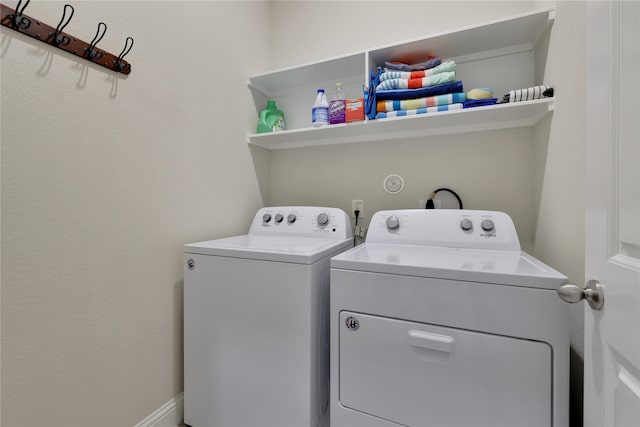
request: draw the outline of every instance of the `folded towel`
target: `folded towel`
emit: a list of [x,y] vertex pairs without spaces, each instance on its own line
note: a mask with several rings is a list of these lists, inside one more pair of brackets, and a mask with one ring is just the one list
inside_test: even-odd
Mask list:
[[470,108],[484,106],[493,105],[497,103],[497,98],[492,98],[488,99],[470,100],[464,102],[464,108]]
[[365,114],[367,118],[371,120],[375,119],[376,111],[376,102],[377,96],[375,88],[379,83],[379,77],[382,72],[382,67],[375,67],[377,68],[370,72],[369,86],[364,89]]
[[545,97],[553,97],[554,93],[553,88],[546,86],[535,86],[529,88],[514,90],[510,91],[508,94],[504,95],[502,102],[515,102],[538,99]]
[[449,72],[444,72],[426,77],[414,79],[392,79],[383,81],[376,87],[376,91],[384,90],[403,89],[415,89],[433,86],[455,81],[456,76],[454,71]]
[[441,59],[437,57],[430,56],[426,62],[419,64],[410,65],[398,62],[385,62],[385,66],[390,69],[394,70],[403,71],[407,71],[424,70],[432,68],[439,65],[441,63]]
[[458,103],[462,103],[466,101],[466,95],[463,91],[458,93],[453,93],[413,99],[401,100],[397,100],[377,101],[377,112],[387,112],[403,110],[409,110],[437,106]]
[[381,119],[395,117],[400,117],[412,115],[432,113],[439,112],[457,110],[463,109],[463,103],[455,103],[457,104],[444,105],[433,107],[423,108],[412,110],[403,110],[388,112],[381,112],[376,115],[376,119]]
[[385,72],[380,75],[380,81],[383,81],[393,79],[416,79],[430,76],[444,72],[456,71],[456,65],[454,61],[450,61],[441,64],[433,68],[427,70],[411,71],[396,71],[385,69]]
[[366,111],[371,112],[371,110],[375,116],[376,104],[376,100],[404,100],[432,96],[453,93],[464,91],[462,81],[453,82],[429,87],[416,89],[398,89],[392,90],[370,91],[369,95],[373,92],[373,96],[368,96],[371,103]]

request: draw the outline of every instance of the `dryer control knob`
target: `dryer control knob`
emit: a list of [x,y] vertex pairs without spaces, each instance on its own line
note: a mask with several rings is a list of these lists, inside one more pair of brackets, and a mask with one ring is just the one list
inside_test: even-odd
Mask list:
[[284,218],[282,214],[276,214],[275,219],[275,220],[277,223],[281,223],[282,222]]
[[271,215],[267,213],[268,214],[264,214],[262,220],[263,218],[263,222],[267,223],[271,221]]
[[460,225],[462,229],[462,230],[467,231],[471,230],[473,227],[473,225],[471,220],[467,218],[465,218],[461,221]]
[[399,229],[400,224],[399,219],[395,216],[389,216],[386,221],[386,225],[388,230],[395,230]]
[[287,218],[287,222],[291,224],[295,222],[296,220],[296,215],[294,214],[289,214]]
[[317,218],[317,222],[319,226],[325,226],[329,224],[329,216],[325,213],[320,213]]
[[494,222],[491,220],[483,220],[481,224],[481,226],[483,230],[488,232],[494,230],[495,224],[494,226]]

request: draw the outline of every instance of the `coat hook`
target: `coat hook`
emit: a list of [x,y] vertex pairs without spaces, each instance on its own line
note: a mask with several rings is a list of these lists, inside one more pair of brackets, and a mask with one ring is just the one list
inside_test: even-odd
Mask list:
[[[62,30],[68,25],[72,18],[74,13],[74,9],[70,4],[65,4],[62,17],[56,29],[56,33],[50,33],[48,37],[52,38],[55,44],[60,46],[64,46],[70,43],[70,39],[68,36],[62,36]],[[69,16],[64,23],[67,12],[67,7],[70,8],[71,12]]]
[[[113,61],[117,71],[122,72],[129,68],[130,68],[130,64],[123,64],[123,59],[129,52],[133,46],[135,40],[131,37],[127,37],[125,42],[125,46],[122,51],[118,56],[117,60]],[[131,44],[128,46],[130,39]]]
[[22,0],[19,0],[13,15],[7,15],[7,18],[9,18],[13,24],[14,28],[19,29],[17,28],[25,29],[29,27],[31,23],[30,19],[24,16],[23,17],[23,13],[26,8],[30,2],[30,0],[27,0],[21,10],[20,7]]
[[[95,60],[99,60],[103,56],[103,52],[95,50],[97,43],[99,43],[106,33],[107,27],[103,21],[98,24],[98,29],[94,38],[91,42],[88,48],[85,48],[85,52],[90,59]],[[100,36],[101,26],[105,28]]]

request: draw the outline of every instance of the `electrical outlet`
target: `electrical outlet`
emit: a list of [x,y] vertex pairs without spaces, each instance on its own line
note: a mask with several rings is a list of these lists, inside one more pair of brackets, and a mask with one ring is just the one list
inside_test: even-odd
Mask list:
[[365,217],[364,216],[363,204],[363,200],[352,200],[352,208],[351,215],[352,219],[355,219],[355,211],[358,210],[359,214],[358,219],[360,220]]
[[358,226],[356,232],[356,234],[358,237],[365,238],[366,228],[367,227],[362,226]]

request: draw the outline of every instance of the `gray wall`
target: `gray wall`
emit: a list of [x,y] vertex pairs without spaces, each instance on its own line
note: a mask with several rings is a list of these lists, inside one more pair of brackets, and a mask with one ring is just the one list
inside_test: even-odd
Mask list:
[[[256,126],[253,105],[245,77],[264,68],[268,60],[269,3],[261,2],[76,2],[74,16],[66,31],[88,42],[93,38],[99,20],[108,24],[108,30],[99,47],[118,54],[129,34],[136,40],[128,58],[134,70],[126,79],[111,72],[2,27],[2,172],[2,421],[4,426],[132,426],[182,392],[182,247],[183,243],[245,232],[253,213],[266,202],[268,155],[248,148],[244,136]],[[56,27],[62,13],[63,2],[31,2],[24,13]]]

